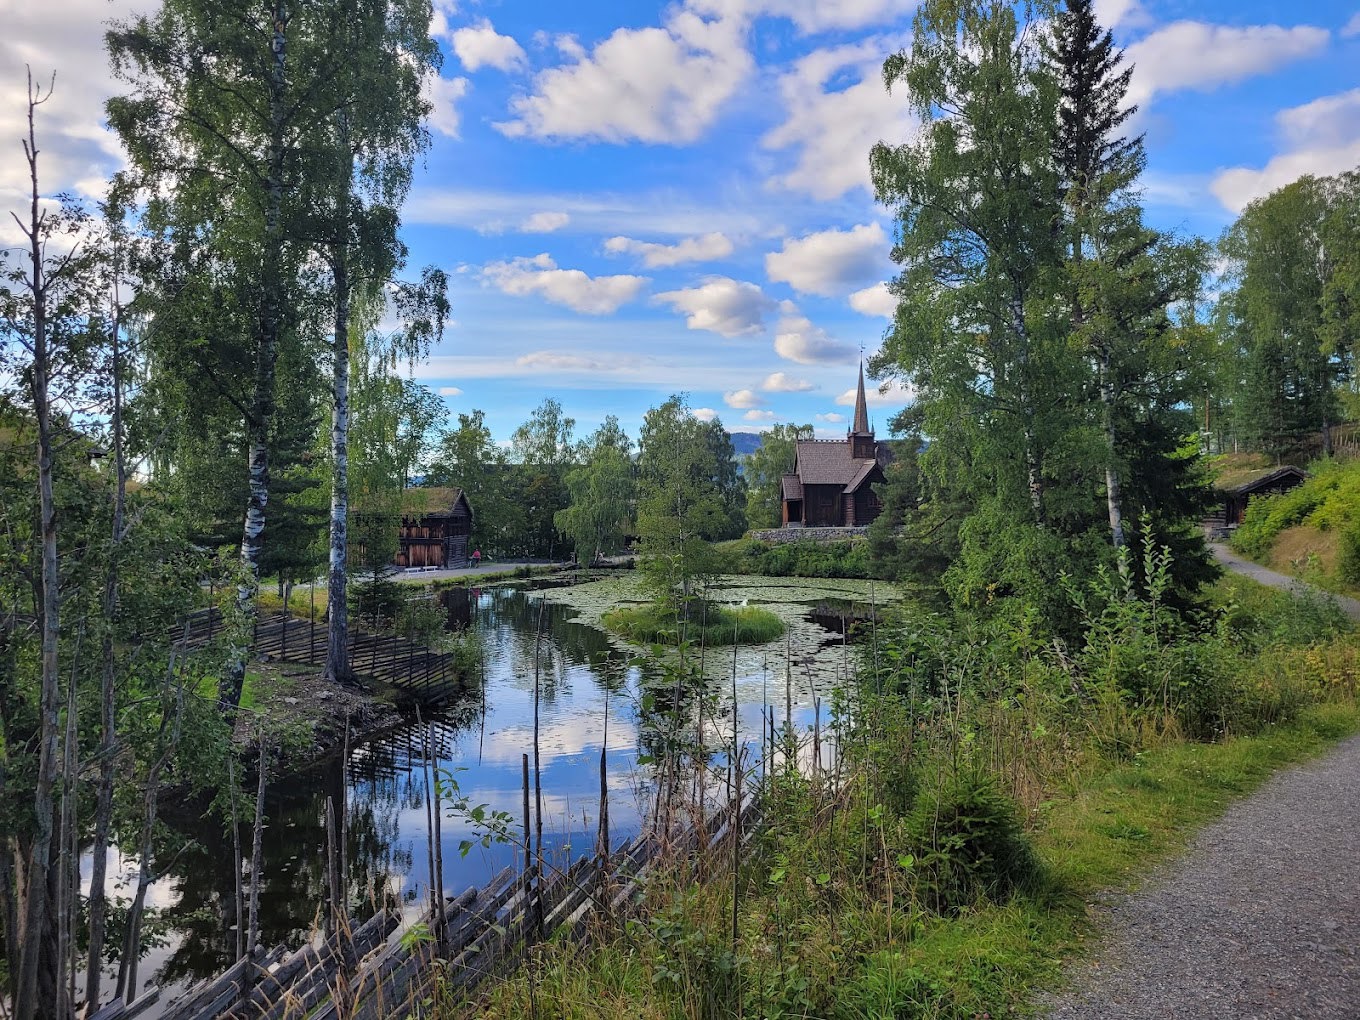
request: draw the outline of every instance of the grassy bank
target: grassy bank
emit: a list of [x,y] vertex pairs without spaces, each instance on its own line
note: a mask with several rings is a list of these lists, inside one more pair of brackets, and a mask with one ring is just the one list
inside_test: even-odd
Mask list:
[[1234,532],[1231,543],[1236,551],[1286,574],[1301,574],[1309,581],[1341,594],[1360,594],[1360,461],[1319,460],[1309,465],[1310,478],[1291,491],[1274,496],[1254,498],[1249,504],[1242,525]]
[[682,638],[693,644],[704,644],[711,647],[763,643],[775,640],[784,635],[785,625],[776,614],[756,606],[731,607],[709,604],[696,614],[698,619],[683,622],[667,607],[655,603],[634,607],[622,607],[606,612],[602,619],[604,626],[630,641],[640,644],[676,645]]
[[764,786],[767,824],[735,867],[726,859],[696,875],[684,861],[656,873],[640,920],[601,923],[585,945],[557,940],[533,952],[527,968],[487,993],[476,1009],[492,1017],[528,1017],[549,1002],[555,1016],[618,1018],[764,1016],[975,1018],[1016,1014],[1036,989],[1056,982],[1062,960],[1080,951],[1090,928],[1085,903],[1097,890],[1125,887],[1281,765],[1307,758],[1360,727],[1356,698],[1360,644],[1332,608],[1238,581],[1215,592],[1216,605],[1202,625],[1177,629],[1155,597],[1104,598],[1095,590],[1077,601],[1088,633],[1084,648],[1059,649],[1026,633],[1024,626],[913,618],[880,628],[880,642],[864,665],[855,718],[843,721],[843,759],[823,772],[808,772],[807,734],[785,734],[805,768],[776,767]]

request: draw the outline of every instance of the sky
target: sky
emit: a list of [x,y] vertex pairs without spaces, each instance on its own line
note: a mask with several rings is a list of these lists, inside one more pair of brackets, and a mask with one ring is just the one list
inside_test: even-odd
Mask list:
[[[916,0],[702,0],[548,3],[537,0],[438,0],[431,28],[444,54],[442,73],[428,83],[433,141],[402,214],[412,276],[427,263],[449,273],[453,323],[417,377],[444,397],[451,416],[481,408],[501,441],[547,396],[556,397],[584,435],[613,413],[634,437],[646,410],[680,391],[701,418],[719,417],[730,431],[756,431],[778,422],[812,423],[824,437],[843,434],[852,411],[856,363],[878,347],[890,316],[892,217],[874,201],[868,178],[867,152],[876,141],[907,142],[916,126],[901,97],[888,95],[881,82],[882,59],[908,45]],[[1303,175],[1337,173],[1360,165],[1360,5],[1353,0],[1097,0],[1097,11],[1135,67],[1131,97],[1141,107],[1133,125],[1146,134],[1148,169],[1143,182],[1147,221],[1160,229],[1215,239],[1248,202]],[[56,92],[39,119],[45,190],[96,196],[123,156],[103,122],[103,101],[116,91],[104,58],[102,34],[109,19],[152,10],[152,0],[0,0],[0,147],[0,210],[19,209],[26,181],[21,149],[25,63],[44,79],[56,72]],[[879,394],[870,385],[870,411],[880,433],[911,392],[898,383]]]

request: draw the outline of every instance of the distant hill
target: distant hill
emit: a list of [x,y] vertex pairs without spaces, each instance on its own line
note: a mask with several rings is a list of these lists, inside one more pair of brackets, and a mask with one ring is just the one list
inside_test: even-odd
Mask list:
[[746,432],[730,432],[729,436],[737,456],[749,455],[762,447],[763,439],[762,434]]

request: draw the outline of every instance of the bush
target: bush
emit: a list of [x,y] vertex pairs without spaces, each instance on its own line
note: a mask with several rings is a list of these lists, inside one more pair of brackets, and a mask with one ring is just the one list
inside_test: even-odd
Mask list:
[[775,543],[766,543],[750,538],[715,544],[714,553],[725,572],[773,576],[830,577],[838,578],[867,579],[875,576],[868,541],[864,539],[826,542],[811,540]]
[[983,898],[1000,903],[1021,890],[1035,886],[1040,869],[1030,841],[1020,825],[1014,803],[997,789],[991,776],[971,771],[945,780],[941,786],[920,790],[905,823],[908,837],[920,850],[916,867],[919,894],[937,913],[955,913]]

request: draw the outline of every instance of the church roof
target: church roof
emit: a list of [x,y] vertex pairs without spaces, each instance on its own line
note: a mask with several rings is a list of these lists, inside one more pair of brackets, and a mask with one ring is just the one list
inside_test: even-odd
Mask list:
[[804,496],[802,482],[797,474],[785,474],[782,479],[781,488],[781,498],[785,500],[801,500]]
[[796,446],[796,473],[803,485],[836,485],[844,487],[854,483],[864,468],[872,469],[877,463],[876,459],[853,459],[851,444],[845,440],[799,440]]
[[845,487],[845,491],[848,495],[859,489],[874,473],[879,466],[877,459],[872,460],[859,460],[854,462],[859,465],[859,470]]
[[868,422],[867,405],[864,380],[863,361],[860,362],[855,409],[851,432],[855,434],[870,434],[871,430]]

